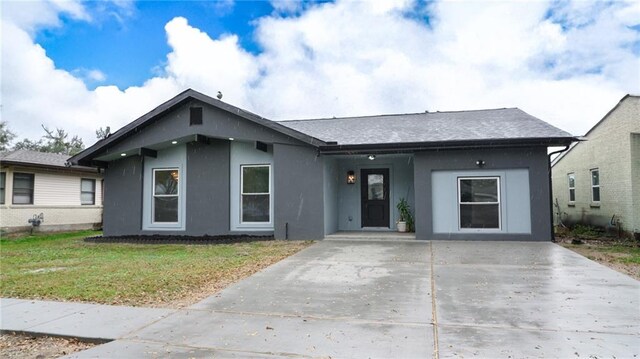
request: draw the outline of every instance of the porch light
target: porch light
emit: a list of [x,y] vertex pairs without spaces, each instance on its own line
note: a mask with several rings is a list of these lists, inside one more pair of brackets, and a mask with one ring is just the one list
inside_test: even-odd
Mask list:
[[121,153],[120,155],[121,157],[125,157],[126,155],[126,153]]
[[175,144],[174,145],[178,143],[175,139],[174,141],[171,142],[171,144]]
[[368,159],[371,160],[375,160],[376,156],[372,154],[368,156]]
[[347,184],[355,184],[356,180],[356,176],[354,171],[351,170],[347,172]]

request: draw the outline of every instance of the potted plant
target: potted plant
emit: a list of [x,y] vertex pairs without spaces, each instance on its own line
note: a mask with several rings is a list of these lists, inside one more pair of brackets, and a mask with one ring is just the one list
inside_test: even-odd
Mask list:
[[397,223],[397,228],[399,232],[409,232],[413,231],[413,219],[412,215],[410,211],[410,207],[408,203],[405,198],[401,198],[396,207],[399,212],[399,219]]

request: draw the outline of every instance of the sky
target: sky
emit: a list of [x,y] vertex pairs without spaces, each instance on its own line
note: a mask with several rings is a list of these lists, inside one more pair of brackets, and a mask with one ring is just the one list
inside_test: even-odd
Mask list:
[[1,1],[1,115],[18,138],[38,139],[43,133],[41,125],[64,128],[68,133],[80,135],[87,146],[96,142],[95,129],[109,125],[113,132],[188,88],[214,96],[221,90],[225,102],[275,120],[362,115],[516,107],[575,135],[583,135],[628,93],[640,94],[640,1],[458,1],[454,2],[407,0],[297,2],[289,0],[253,1],[51,1]]

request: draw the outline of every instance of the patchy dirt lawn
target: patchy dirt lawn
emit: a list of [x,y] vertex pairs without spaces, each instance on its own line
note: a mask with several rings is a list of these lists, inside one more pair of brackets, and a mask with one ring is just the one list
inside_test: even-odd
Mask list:
[[82,238],[97,234],[94,232],[77,232],[62,234],[47,234],[0,240],[2,259],[0,263],[0,296],[13,298],[87,302],[103,304],[176,308],[195,303],[229,285],[285,258],[310,245],[312,241],[281,241],[277,240],[201,245],[171,244],[147,244],[85,243]]
[[88,349],[96,345],[92,343],[82,342],[75,339],[70,339],[50,337],[35,337],[26,335],[10,333],[0,334],[0,357],[6,359],[13,359],[34,358],[41,359],[58,358],[76,352]]
[[558,243],[564,247],[574,251],[590,259],[634,278],[640,281],[640,247],[638,243],[632,240],[618,240],[606,237],[586,238],[580,238],[581,244],[575,244],[575,237],[568,237],[557,237]]

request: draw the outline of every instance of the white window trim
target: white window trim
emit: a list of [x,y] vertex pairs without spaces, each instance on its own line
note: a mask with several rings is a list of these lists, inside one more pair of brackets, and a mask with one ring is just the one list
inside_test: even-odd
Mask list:
[[[600,203],[601,201],[602,191],[601,193],[600,188],[601,188],[600,183],[599,168],[591,168],[590,171],[591,195],[590,193],[592,203]],[[598,188],[599,190],[600,200],[596,201],[595,199],[594,201],[594,188]],[[593,172],[598,172],[598,185],[594,185],[593,182]]]
[[[96,205],[97,185],[97,180],[92,178],[81,178],[80,184],[80,202],[82,206],[87,206]],[[82,186],[82,182],[84,181],[93,181],[93,199],[92,203],[82,203],[82,194],[85,193],[91,193],[87,191],[83,191]]]
[[[458,217],[457,221],[458,225],[458,230],[461,232],[494,232],[502,230],[502,214],[501,191],[500,176],[468,176],[464,177],[458,177],[457,190],[457,200],[458,204],[457,207]],[[461,228],[461,211],[460,209],[462,204],[473,205],[498,204],[498,228]],[[461,202],[461,180],[477,180],[486,179],[495,179],[497,182],[497,202]]]
[[[182,175],[179,167],[168,167],[164,168],[152,168],[151,199],[151,225],[176,225],[180,224],[181,214],[180,194],[181,178]],[[176,222],[155,222],[155,197],[177,197],[178,201],[178,214]],[[157,171],[170,171],[174,170],[178,171],[178,178],[179,180],[177,188],[177,194],[173,195],[155,195],[155,180]]]
[[[271,164],[240,164],[240,180],[239,213],[239,225],[254,225],[269,226],[273,224],[273,210],[272,187],[272,178],[271,180],[272,171]],[[243,217],[242,213],[243,207],[243,195],[269,195],[269,222],[257,222],[243,221]],[[265,193],[245,193],[243,186],[243,169],[252,167],[268,167],[269,170],[268,177],[269,182],[268,187],[269,192]]]
[[[567,174],[567,183],[569,192],[568,201],[569,203],[573,203],[575,202],[576,192],[576,180],[575,173],[573,172],[571,172]],[[574,198],[572,201],[571,196],[571,190],[573,190],[574,194]],[[570,178],[573,177],[573,180],[574,184],[572,188]]]

